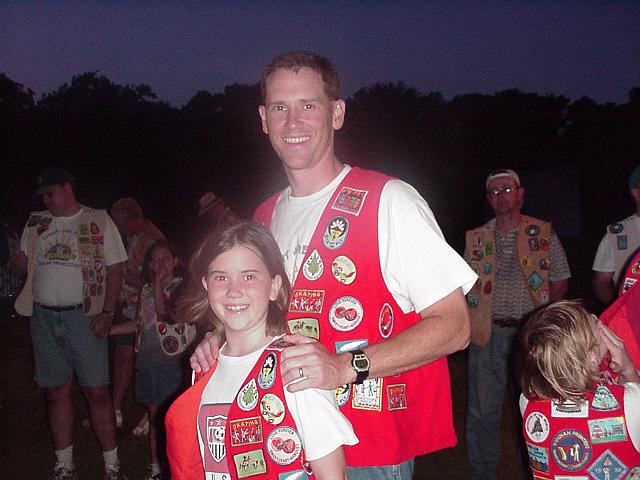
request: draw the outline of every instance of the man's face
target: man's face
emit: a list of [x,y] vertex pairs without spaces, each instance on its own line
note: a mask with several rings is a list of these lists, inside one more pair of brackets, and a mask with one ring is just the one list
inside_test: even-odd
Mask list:
[[[487,199],[494,211],[496,215],[503,215],[516,212],[520,210],[522,206],[524,194],[524,188],[518,187],[515,180],[510,177],[506,176],[496,178],[490,181],[487,190]],[[498,192],[496,196],[495,192]]]
[[321,75],[310,69],[302,68],[296,73],[290,70],[279,69],[266,80],[265,104],[258,107],[264,133],[269,135],[272,146],[288,171],[311,169],[324,162],[334,162],[334,131],[342,127],[344,119],[345,105],[343,100],[330,101],[326,95]]
[[64,216],[67,212],[72,200],[71,193],[71,188],[70,184],[66,183],[64,184],[51,186],[47,191],[42,194],[42,200],[45,207],[53,216]]
[[129,217],[124,213],[118,210],[111,211],[111,216],[119,231],[125,238],[133,233],[132,225],[133,223]]

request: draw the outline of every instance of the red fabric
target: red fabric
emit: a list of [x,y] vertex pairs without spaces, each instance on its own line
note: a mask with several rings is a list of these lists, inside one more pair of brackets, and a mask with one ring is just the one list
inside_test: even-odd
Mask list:
[[640,369],[640,283],[636,283],[622,295],[600,315],[600,320],[624,341],[628,353],[637,369]]
[[[416,312],[404,314],[385,285],[379,261],[378,234],[378,210],[380,197],[383,187],[391,178],[375,172],[353,168],[338,187],[322,215],[308,247],[303,265],[315,250],[324,262],[324,273],[316,281],[305,278],[302,266],[293,287],[292,300],[302,290],[322,291],[324,296],[320,312],[289,312],[287,319],[316,318],[319,326],[319,340],[330,352],[336,352],[336,343],[363,339],[370,345],[386,339],[382,336],[379,319],[384,308],[393,314],[394,322],[390,338],[413,326],[420,318]],[[351,422],[360,441],[357,445],[345,447],[347,465],[354,467],[396,464],[426,453],[454,446],[457,440],[453,426],[451,397],[447,359],[442,358],[418,369],[395,376],[382,379],[380,409],[365,410],[352,407],[354,385],[350,386],[349,401],[340,409]],[[363,307],[364,319],[354,330],[342,331],[332,327],[329,320],[331,306],[336,300],[346,296],[356,297]],[[347,219],[349,226],[345,241],[340,247],[332,249],[324,245],[323,236],[330,222],[338,216]],[[339,256],[347,256],[356,266],[356,279],[349,285],[341,283],[332,275],[332,261]],[[270,224],[276,202],[274,196],[256,211],[255,220]],[[408,408],[389,409],[392,397],[404,404]]]
[[[552,413],[552,401],[548,400],[529,402],[523,415],[523,433],[529,452],[534,475],[542,475],[538,478],[557,478],[553,476],[583,476],[587,478],[607,478],[602,470],[596,471],[596,475],[589,476],[589,468],[595,468],[608,454],[613,454],[616,458],[609,457],[609,473],[616,473],[609,478],[626,478],[626,474],[617,476],[616,469],[630,469],[640,465],[640,455],[633,445],[627,430],[627,423],[624,414],[624,387],[617,385],[609,385],[605,387],[612,395],[619,406],[606,411],[595,410],[593,403],[594,393],[587,392],[588,417],[554,417]],[[607,442],[601,437],[604,431],[612,431],[610,422],[614,419],[618,427],[623,422],[623,441],[611,438]],[[527,430],[540,431],[545,430],[549,433],[544,440],[537,442],[538,439]],[[544,418],[538,417],[538,426],[548,423],[548,427],[534,428],[534,418],[530,415],[544,415]],[[625,467],[616,467],[617,462],[621,462]],[[546,455],[548,462],[540,462]],[[532,456],[532,450],[538,453]]]

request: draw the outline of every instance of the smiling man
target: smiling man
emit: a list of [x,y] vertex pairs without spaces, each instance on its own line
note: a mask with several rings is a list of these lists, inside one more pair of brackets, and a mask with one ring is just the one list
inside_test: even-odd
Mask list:
[[[337,403],[353,425],[361,443],[345,448],[350,479],[412,478],[413,457],[455,445],[457,439],[453,428],[447,355],[466,347],[469,339],[469,321],[464,296],[477,277],[446,242],[426,202],[413,187],[397,179],[344,164],[334,154],[334,134],[345,122],[346,104],[339,96],[339,80],[334,66],[327,59],[311,52],[291,52],[274,59],[264,72],[261,81],[264,103],[258,108],[262,126],[285,169],[290,186],[260,205],[254,217],[269,226],[279,245],[293,286],[288,318],[289,329],[296,334],[286,338],[297,345],[284,349],[280,371],[285,384],[296,380],[290,391],[313,387],[336,390]],[[216,341],[202,343],[191,362],[195,369],[206,368],[212,363]]]

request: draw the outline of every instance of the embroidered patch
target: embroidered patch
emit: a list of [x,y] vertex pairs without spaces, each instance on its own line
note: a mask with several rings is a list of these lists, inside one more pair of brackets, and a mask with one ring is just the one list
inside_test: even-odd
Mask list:
[[344,255],[340,255],[335,258],[332,263],[332,273],[335,279],[341,283],[347,285],[351,284],[356,279],[357,273],[356,267],[352,260]]
[[532,260],[530,257],[524,256],[523,258],[522,256],[520,260],[522,267],[528,267],[532,265]]
[[104,243],[104,236],[100,235],[95,235],[91,236],[91,243],[95,245],[103,245]]
[[489,274],[492,272],[493,268],[492,264],[488,263],[485,263],[483,266],[482,270],[484,274],[488,275]]
[[491,242],[487,242],[485,246],[485,252],[484,250],[485,255],[493,255],[494,253],[493,242],[489,241]]
[[278,476],[278,480],[307,480],[310,478],[304,470],[294,470],[296,471],[280,473]]
[[474,309],[478,307],[478,298],[476,294],[472,293],[468,293],[467,296],[467,303],[469,308],[474,308]]
[[633,278],[626,277],[624,280],[623,286],[622,291],[623,289],[623,294],[625,292],[634,285],[637,281],[637,279]]
[[322,290],[294,290],[292,293],[289,305],[289,312],[296,313],[313,313],[320,314],[322,311],[325,292]]
[[550,247],[550,242],[548,238],[542,237],[539,241],[540,249],[543,251],[548,251]]
[[213,459],[218,463],[226,456],[225,440],[225,429],[227,418],[222,415],[215,415],[206,417],[207,446]]
[[628,246],[627,239],[627,235],[618,235],[616,236],[617,242],[617,249],[620,250],[626,250]]
[[537,238],[529,238],[528,241],[529,250],[532,251],[537,251],[540,249],[539,242]]
[[382,307],[379,314],[378,323],[379,332],[382,337],[386,339],[390,336],[393,330],[394,324],[394,315],[392,307],[386,302]]
[[597,388],[592,401],[591,406],[594,410],[599,411],[612,411],[620,408],[619,403],[609,389],[609,388],[604,385],[599,385]]
[[381,378],[375,378],[371,379],[367,379],[361,384],[353,384],[352,408],[357,409],[377,411],[381,411],[383,379]]
[[346,240],[349,228],[349,222],[344,216],[336,216],[330,220],[323,234],[322,240],[325,247],[332,250],[340,248]]
[[345,384],[335,388],[334,393],[337,407],[343,407],[347,402],[349,398],[351,390],[351,384]]
[[608,228],[610,233],[615,234],[622,232],[624,227],[622,223],[617,223],[613,224],[610,224]]
[[230,421],[229,424],[230,442],[232,446],[240,446],[258,443],[262,443],[263,439],[263,432],[260,417],[252,417]]
[[320,337],[319,332],[320,328],[318,319],[310,317],[303,318],[298,318],[287,321],[288,327],[290,332],[294,334],[298,333],[314,339],[319,340]]
[[634,467],[629,473],[626,480],[640,480],[640,466],[636,467]]
[[257,381],[259,386],[263,389],[269,389],[274,385],[276,376],[276,370],[277,358],[275,353],[269,353],[265,358],[262,366],[258,374]]
[[349,296],[343,296],[336,300],[331,307],[329,314],[329,322],[334,329],[341,331],[350,331],[356,328],[361,322],[363,318],[364,312],[362,305],[355,297]]
[[576,418],[588,418],[588,405],[586,402],[578,403],[567,401],[560,403],[553,401],[551,403],[551,413],[552,417],[561,418],[565,418],[569,417]]
[[626,441],[627,437],[625,424],[625,420],[623,416],[618,417],[602,418],[600,419],[588,421],[590,436],[593,444],[604,443],[619,441]]
[[527,418],[525,422],[525,428],[527,435],[533,442],[540,443],[547,439],[550,432],[549,422],[546,416],[539,412],[532,412]]
[[282,401],[277,395],[270,393],[266,393],[260,401],[260,411],[263,418],[269,423],[273,425],[278,425],[284,420],[286,412]]
[[97,224],[93,222],[92,221],[90,228],[91,234],[94,235],[98,235],[100,232],[100,230]]
[[544,473],[549,473],[549,453],[548,449],[527,443],[527,447],[529,458],[529,462],[532,469]]
[[351,188],[343,185],[331,208],[340,211],[358,216],[364,204],[368,191]]
[[260,449],[249,451],[234,455],[234,462],[238,478],[243,478],[266,473],[266,464],[263,451]]
[[473,247],[482,247],[484,242],[484,233],[480,232],[477,232],[473,234]]
[[576,471],[582,469],[591,457],[592,453],[591,445],[586,437],[579,431],[573,429],[561,430],[556,434],[551,443],[551,451],[556,464],[561,468],[568,471]]
[[390,411],[403,409],[407,409],[406,384],[396,384],[392,385],[387,385],[387,394],[388,408]]
[[533,291],[537,291],[544,283],[544,281],[540,275],[539,273],[535,272],[528,277],[527,282],[530,287]]
[[104,266],[102,259],[94,259],[93,263],[94,269],[95,267],[96,272],[101,272]]
[[91,238],[87,236],[79,236],[78,239],[78,243],[81,245],[90,245],[91,243]]
[[485,282],[483,289],[483,294],[488,295],[490,295],[492,291],[492,284],[491,280],[489,280]]
[[303,265],[303,274],[305,278],[311,281],[315,281],[321,277],[324,271],[324,264],[322,259],[317,250],[313,250]]
[[241,388],[237,395],[237,403],[240,409],[245,411],[249,411],[255,408],[258,402],[258,392],[255,379],[252,378],[250,381]]
[[174,336],[167,336],[162,339],[162,349],[170,355],[176,353],[179,348],[179,343],[178,339]]
[[267,448],[269,455],[273,461],[279,465],[287,465],[293,463],[300,455],[302,451],[302,442],[297,432],[292,428],[287,426],[283,426],[277,428],[270,433],[267,440]]
[[546,290],[542,290],[544,291],[539,292],[539,302],[541,305],[545,305],[549,303],[549,292]]
[[288,347],[292,345],[291,343],[285,341],[281,338],[274,340],[271,344],[267,346],[266,350],[272,350],[281,351]]
[[336,353],[339,354],[345,353],[357,349],[362,348],[368,345],[367,339],[354,339],[356,340],[351,340],[335,342]]
[[80,224],[78,227],[78,234],[81,235],[89,235],[89,229],[87,224]]
[[484,253],[482,249],[473,249],[471,253],[471,260],[480,260],[484,257]]
[[539,226],[534,224],[531,224],[527,226],[525,231],[528,236],[533,236],[538,235],[540,231],[540,227]]
[[548,270],[549,268],[549,264],[547,259],[545,258],[543,258],[539,260],[539,268],[542,270]]
[[610,450],[605,450],[591,465],[587,470],[592,477],[597,480],[621,480],[628,470],[628,467],[621,462]]

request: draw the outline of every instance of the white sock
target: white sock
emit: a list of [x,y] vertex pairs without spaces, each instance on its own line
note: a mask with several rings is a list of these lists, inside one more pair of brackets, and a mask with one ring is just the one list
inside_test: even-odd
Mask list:
[[73,470],[75,467],[73,460],[73,444],[62,450],[56,450],[55,453],[58,464],[63,464],[68,470]]
[[118,456],[117,447],[110,451],[103,451],[103,457],[106,470],[119,470],[120,465],[119,464]]
[[153,474],[160,474],[163,472],[159,463],[151,463],[149,467],[150,469],[150,473]]

